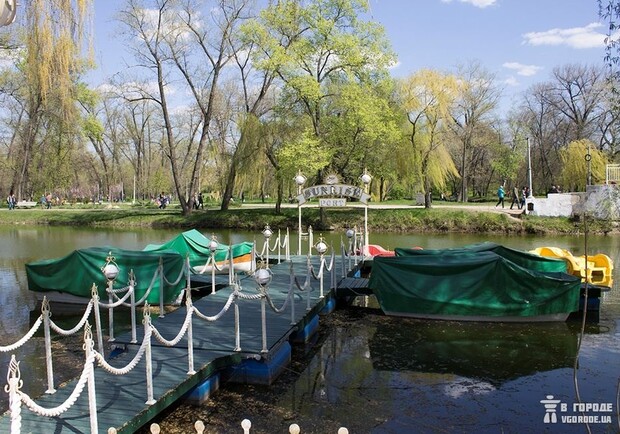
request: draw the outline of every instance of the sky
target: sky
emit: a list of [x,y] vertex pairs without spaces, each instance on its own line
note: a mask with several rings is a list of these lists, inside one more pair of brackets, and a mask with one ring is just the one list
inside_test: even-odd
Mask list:
[[[597,0],[368,0],[370,8],[367,18],[384,26],[387,35],[399,60],[391,71],[394,77],[405,77],[424,67],[453,73],[458,65],[476,61],[496,76],[497,82],[504,90],[503,108],[507,109],[532,84],[550,80],[553,68],[572,63],[604,65],[604,41],[607,27],[599,21]],[[115,73],[123,70],[132,60],[123,47],[123,40],[118,36],[120,25],[114,22],[114,13],[124,2],[120,0],[95,0],[95,55],[99,68],[88,76],[90,84],[96,86]]]

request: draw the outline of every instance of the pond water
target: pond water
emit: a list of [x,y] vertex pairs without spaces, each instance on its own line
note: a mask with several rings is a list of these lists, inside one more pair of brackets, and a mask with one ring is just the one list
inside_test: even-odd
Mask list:
[[[577,389],[582,403],[612,404],[612,413],[589,410],[586,414],[590,430],[597,433],[619,432],[616,399],[620,374],[620,296],[616,288],[603,296],[599,320],[587,322],[580,349],[581,322],[577,319],[560,324],[487,324],[421,321],[383,316],[372,298],[359,299],[357,304],[321,318],[319,332],[313,345],[294,347],[293,361],[287,372],[271,387],[224,384],[210,401],[198,408],[180,404],[159,420],[164,432],[190,433],[194,422],[199,418],[207,424],[207,432],[241,432],[240,423],[245,417],[253,421],[252,433],[288,432],[288,424],[298,423],[304,433],[335,433],[340,426],[345,426],[353,433],[462,433],[587,432],[574,405],[578,403]],[[24,264],[32,260],[60,257],[77,248],[107,245],[139,250],[147,244],[163,242],[176,235],[178,231],[122,231],[0,226],[0,344],[6,345],[23,336],[39,313],[35,311],[35,299],[27,289]],[[434,248],[455,247],[482,241],[494,241],[510,247],[526,250],[545,245],[567,248],[577,255],[585,253],[584,237],[515,237],[463,235],[371,234],[370,242],[391,248],[396,246]],[[35,395],[44,391],[44,385],[31,379],[44,377],[43,348],[39,340],[14,352],[21,361],[25,392]],[[620,267],[620,239],[616,237],[587,237],[588,254],[605,253],[614,258],[616,268]],[[227,244],[263,238],[260,234],[216,231],[219,240]],[[549,394],[557,401],[557,423],[544,423],[545,407],[542,402]],[[338,246],[343,234],[324,234],[329,244]],[[0,353],[0,371],[4,377],[10,355]],[[7,409],[8,400],[5,394],[0,400],[0,409]],[[67,324],[74,324],[74,317],[66,317]]]

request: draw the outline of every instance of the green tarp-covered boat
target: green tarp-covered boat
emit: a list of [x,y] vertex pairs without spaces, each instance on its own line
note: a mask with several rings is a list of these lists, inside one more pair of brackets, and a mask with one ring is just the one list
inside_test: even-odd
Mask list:
[[[193,228],[192,230],[184,232],[164,244],[149,244],[144,249],[145,252],[173,251],[177,252],[184,257],[189,257],[190,264],[196,272],[210,272],[210,266],[206,266],[211,256],[209,246],[212,240]],[[253,260],[252,255],[253,243],[247,242],[230,245],[218,244],[215,254],[215,260],[217,265],[218,271],[223,271],[228,270],[229,255],[229,248],[232,255],[235,270],[240,271],[249,271]]]
[[523,267],[491,251],[456,251],[449,249],[431,254],[374,258],[369,285],[376,296],[383,311],[390,315],[437,319],[485,321],[564,321],[570,313],[579,310],[580,279],[562,272],[541,272]]
[[[107,282],[102,270],[108,256],[112,255],[120,271],[114,282],[113,289],[127,287],[129,280],[129,271],[133,270],[136,280],[136,300],[141,300],[152,282],[153,287],[147,299],[149,304],[159,304],[161,279],[152,277],[157,273],[161,258],[165,278],[170,282],[179,282],[172,286],[164,283],[164,303],[169,304],[177,300],[187,282],[186,277],[177,278],[185,269],[185,258],[176,252],[170,251],[147,252],[126,250],[112,247],[93,247],[76,250],[62,258],[36,261],[25,265],[28,284],[30,291],[50,294],[54,292],[85,298],[84,302],[91,298],[91,289],[93,284],[97,285],[99,296],[103,302],[107,302],[108,296],[106,292]],[[56,297],[55,301],[80,302],[79,299]]]
[[492,252],[518,265],[528,269],[546,272],[567,272],[566,262],[560,259],[542,256],[519,250],[513,249],[491,242],[484,242],[470,245],[459,248],[441,249],[417,249],[395,248],[396,256],[444,255],[448,253],[452,253],[456,254],[464,252]]

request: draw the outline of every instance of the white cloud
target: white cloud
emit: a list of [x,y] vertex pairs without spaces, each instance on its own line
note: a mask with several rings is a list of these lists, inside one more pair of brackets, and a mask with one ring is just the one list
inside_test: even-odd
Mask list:
[[[495,4],[497,0],[457,0],[462,3],[467,3],[479,8],[485,8],[489,6],[491,6]],[[441,0],[442,2],[446,3],[450,3],[453,1],[451,0]]]
[[603,25],[599,23],[591,23],[583,27],[576,27],[564,29],[556,28],[540,32],[528,32],[523,35],[524,40],[524,44],[537,46],[542,45],[548,45],[557,46],[564,45],[569,47],[578,49],[597,48],[603,47],[606,35],[595,30]]
[[516,87],[520,85],[520,84],[517,79],[512,76],[510,76],[504,80],[504,83],[508,86],[512,87]]
[[513,70],[519,75],[524,76],[533,76],[544,67],[533,65],[526,65],[516,62],[507,62],[502,65],[505,68]]

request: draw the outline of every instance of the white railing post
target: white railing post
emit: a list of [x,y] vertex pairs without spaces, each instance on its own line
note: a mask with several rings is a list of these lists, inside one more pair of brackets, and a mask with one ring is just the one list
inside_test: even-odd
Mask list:
[[129,274],[129,282],[130,300],[131,326],[132,324],[131,337],[131,343],[137,343],[136,317],[136,312],[135,289],[135,276],[132,268]]
[[295,292],[295,278],[293,268],[293,263],[291,260],[289,268],[290,279],[289,288],[289,294],[291,298],[291,320],[290,325],[295,325],[295,296],[294,298]]
[[290,231],[288,226],[286,230],[285,250],[285,259],[286,261],[290,261]]
[[94,304],[93,306],[94,310],[96,324],[95,325],[97,334],[98,350],[101,355],[105,357],[103,342],[103,337],[101,319],[100,315],[99,298],[97,287],[94,283],[91,289],[91,297]]
[[[306,311],[310,311],[311,309],[311,284],[307,289],[306,287],[307,295],[307,302]],[[307,272],[309,276],[312,272],[311,258],[308,254],[307,261]]]
[[322,253],[320,256],[319,277],[319,287],[320,289],[319,294],[319,298],[324,298],[324,281],[325,265],[325,261],[324,256]]
[[330,289],[332,289],[336,290],[337,288],[337,283],[335,262],[335,253],[332,247],[332,253],[330,261],[332,267],[330,271],[331,278]]
[[164,284],[165,286],[164,272],[163,257],[160,257],[159,263],[160,277],[160,284],[159,299],[160,309],[159,318],[163,318],[165,316],[164,309]]
[[235,346],[234,350],[235,352],[239,352],[241,351],[240,340],[240,316],[238,302],[238,298],[239,297],[235,296],[234,302],[234,306],[235,328]]
[[156,402],[153,397],[153,387],[152,368],[151,345],[151,325],[150,306],[145,302],[144,313],[144,317],[143,321],[144,325],[144,339],[148,339],[145,350],[146,372],[147,398],[146,404],[151,405]]
[[[261,313],[262,335],[262,348],[261,353],[268,353],[267,345],[267,341],[266,318],[266,292],[263,292],[261,299]],[[262,290],[265,291],[267,290]]]
[[250,429],[252,425],[250,420],[249,419],[245,419],[241,422],[241,426],[244,432],[243,434],[250,434]]
[[20,377],[19,361],[17,362],[14,354],[13,354],[10,361],[8,374],[7,375],[7,384],[4,389],[9,395],[9,408],[11,415],[11,434],[20,434],[21,430],[21,398],[19,394],[19,390],[22,386],[23,382]]
[[278,232],[278,238],[277,236],[278,243],[277,248],[278,246],[278,264],[282,263],[281,262],[281,246],[282,248],[281,241],[281,230],[279,227]]
[[[196,373],[194,366],[193,343],[193,324],[192,326],[193,318],[193,314],[190,319],[187,332],[188,352],[188,375],[192,375]],[[191,290],[188,284],[186,288],[186,306],[187,312],[193,312],[193,305],[191,297]]]
[[84,342],[85,358],[86,362],[91,364],[89,371],[87,383],[88,388],[89,410],[91,434],[97,434],[98,432],[97,405],[96,400],[94,362],[90,356],[95,347],[92,338],[92,332],[90,324],[87,322],[84,329]]
[[229,280],[228,282],[231,286],[234,282],[234,261],[232,249],[232,246],[229,246],[228,249],[229,270]]
[[257,258],[256,249],[256,242],[257,241],[253,240],[252,244],[251,259],[252,257],[250,268],[251,273],[253,274],[256,270],[256,256]]
[[308,255],[311,256],[312,254],[312,249],[314,244],[313,241],[313,231],[312,226],[308,226],[308,238],[309,242],[308,249]]
[[43,318],[44,330],[46,361],[47,377],[48,387],[45,393],[51,394],[55,393],[53,368],[52,359],[51,339],[50,332],[50,309],[49,302],[45,296],[44,297],[41,310]]
[[113,306],[114,301],[113,296],[113,280],[108,280],[108,302],[110,306],[108,309],[108,313],[109,321],[108,320],[109,328],[109,335],[108,342],[111,342],[115,341],[114,332],[114,323],[113,319],[114,315],[114,310]]

